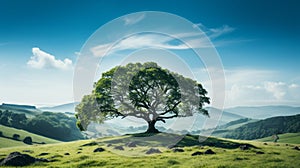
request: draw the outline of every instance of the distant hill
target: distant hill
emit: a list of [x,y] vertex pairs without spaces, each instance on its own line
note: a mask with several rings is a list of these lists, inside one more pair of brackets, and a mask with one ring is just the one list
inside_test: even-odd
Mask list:
[[5,108],[9,108],[22,109],[36,110],[36,107],[31,105],[24,105],[10,104],[3,103],[1,106]]
[[49,107],[44,107],[38,108],[43,111],[59,112],[64,112],[75,113],[75,108],[78,103],[79,105],[79,102],[75,102],[73,103],[69,103],[55,106]]
[[293,115],[300,114],[300,107],[284,106],[259,106],[255,107],[240,107],[228,108],[224,110],[227,111],[233,114],[241,115],[247,118],[260,119],[264,119],[277,116],[288,116]]
[[262,138],[274,135],[275,134],[292,133],[296,133],[300,132],[300,114],[292,116],[284,116],[274,117],[259,121],[246,124],[231,131],[225,136],[226,138],[241,139],[245,139],[250,140]]
[[9,104],[3,103],[4,104],[0,105],[0,110],[4,111],[7,110],[11,111],[15,113],[19,113],[23,114],[23,113],[28,117],[33,117],[35,115],[39,114],[41,111],[34,106],[28,105]]

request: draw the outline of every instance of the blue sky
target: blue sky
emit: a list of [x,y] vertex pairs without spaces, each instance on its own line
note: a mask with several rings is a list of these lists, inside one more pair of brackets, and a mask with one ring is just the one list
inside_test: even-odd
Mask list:
[[[226,106],[282,104],[300,106],[300,69],[299,65],[300,59],[300,14],[299,10],[300,5],[298,1],[242,1],[235,0],[221,1],[157,1],[142,2],[138,1],[67,1],[55,1],[51,0],[39,1],[32,1],[2,0],[0,7],[0,76],[0,102],[28,104],[43,105],[60,104],[73,101],[73,69],[75,65],[78,53],[86,41],[99,27],[116,18],[130,13],[144,11],[160,11],[172,13],[187,19],[206,32],[216,46],[224,66],[226,78]],[[35,55],[47,57],[46,63],[38,63],[29,60]]]

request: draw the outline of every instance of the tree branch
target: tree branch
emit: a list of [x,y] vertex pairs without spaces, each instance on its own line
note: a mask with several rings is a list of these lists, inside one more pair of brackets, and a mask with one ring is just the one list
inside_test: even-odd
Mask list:
[[170,119],[176,117],[185,117],[177,114],[175,114],[171,116],[161,116],[157,117],[157,120],[161,120],[162,121],[164,119]]
[[159,115],[164,115],[168,113],[169,112],[174,111],[174,110],[181,102],[182,101],[178,101],[178,102],[174,104],[174,106],[170,109],[169,109],[162,113],[159,113]]

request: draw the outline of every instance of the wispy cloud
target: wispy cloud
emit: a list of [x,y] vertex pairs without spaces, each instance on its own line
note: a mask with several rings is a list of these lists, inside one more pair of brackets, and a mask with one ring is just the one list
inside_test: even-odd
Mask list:
[[124,24],[127,25],[131,25],[135,24],[139,22],[145,18],[145,14],[139,14],[141,15],[128,16],[124,18]]
[[54,58],[56,57],[52,55],[35,47],[36,48],[32,48],[32,51],[33,55],[27,63],[28,66],[33,68],[40,69],[46,68],[55,69],[59,69],[66,70],[72,68],[72,60],[71,60],[67,58],[63,60],[64,61]]
[[99,57],[104,56],[107,52],[114,53],[118,51],[128,50],[132,50],[141,48],[150,47],[156,47],[170,49],[180,49],[184,46],[180,45],[169,45],[168,42],[172,40],[172,38],[168,36],[164,36],[156,34],[137,34],[124,39],[112,47],[113,43],[103,44],[105,45],[99,45],[95,47],[91,48],[91,50],[94,56],[98,56]]
[[204,26],[204,25],[200,23],[197,23],[192,26],[195,28],[199,27],[210,39],[213,39],[223,35],[226,34],[233,32],[235,29],[236,28],[231,27],[228,25],[224,25],[220,27],[214,28],[208,28]]
[[[94,56],[101,57],[108,53],[114,53],[119,51],[139,49],[149,47],[154,47],[166,49],[177,50],[184,50],[194,48],[207,48],[212,46],[210,42],[200,33],[190,32],[178,34],[171,34],[170,36],[150,33],[146,34],[136,34],[124,39],[117,44],[109,43],[96,46],[91,48],[91,50]],[[215,40],[215,39],[223,35],[234,31],[234,28],[227,25],[217,28],[212,28],[210,29],[206,28],[201,24],[196,24],[193,26],[201,26],[205,31],[204,33],[211,39]],[[132,19],[127,18],[127,24],[131,23],[135,23],[143,18],[145,16],[139,16],[138,18]],[[221,41],[220,43],[216,40],[214,45],[222,45],[226,43],[225,41]],[[178,40],[184,40],[188,45],[185,44]]]
[[236,29],[234,28],[233,28],[227,25],[223,25],[222,27],[217,28],[213,28],[209,29],[210,34],[209,35],[210,38],[216,38],[222,35],[230,33],[234,31]]

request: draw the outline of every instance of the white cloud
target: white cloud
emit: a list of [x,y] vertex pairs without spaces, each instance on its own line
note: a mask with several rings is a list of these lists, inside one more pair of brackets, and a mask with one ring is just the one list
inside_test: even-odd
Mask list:
[[124,18],[124,24],[127,25],[131,25],[135,24],[139,22],[145,18],[145,14],[139,14],[141,15],[128,16]]
[[64,61],[54,58],[56,57],[52,55],[43,51],[38,48],[34,47],[36,48],[32,48],[32,51],[33,55],[27,63],[27,65],[33,68],[41,69],[44,68],[49,68],[66,70],[72,68],[72,60],[71,60],[67,58],[63,60]]
[[[254,69],[245,69],[242,68],[238,69],[224,69],[225,75],[226,88],[225,91],[226,95],[225,100],[225,107],[244,106],[274,105],[285,105],[300,106],[300,81],[289,81],[283,77],[281,72],[274,71],[270,70]],[[204,86],[208,91],[210,97],[213,92],[211,85],[211,82],[215,82],[218,83],[218,80],[214,81],[204,76],[208,74],[206,69],[199,69],[194,71],[197,78]]]
[[287,90],[288,88],[287,84],[286,84],[282,82],[270,82],[268,81],[264,83],[264,87],[268,92],[272,93],[273,96],[277,99],[283,99],[286,94],[287,94]]
[[[254,85],[248,85],[240,84],[238,83],[233,85],[228,89],[226,91],[226,106],[239,106],[248,105],[246,106],[253,105],[264,105],[277,104],[296,105],[300,105],[298,99],[299,101],[300,96],[299,95],[300,91],[291,91],[288,84],[284,84],[281,82],[264,82],[258,81],[258,83]],[[296,92],[297,94],[294,93]]]
[[291,89],[295,89],[300,87],[299,85],[292,83],[294,84],[289,85],[290,90]]

